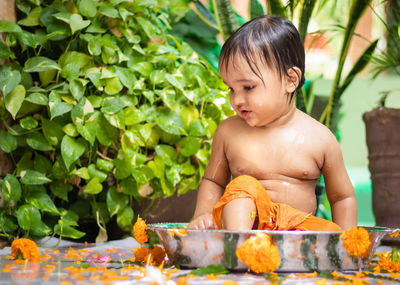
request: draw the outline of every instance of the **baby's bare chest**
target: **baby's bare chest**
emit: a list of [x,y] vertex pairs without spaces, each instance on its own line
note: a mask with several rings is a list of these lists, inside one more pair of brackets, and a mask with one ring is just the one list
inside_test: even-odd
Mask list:
[[255,138],[243,136],[226,146],[225,151],[231,173],[234,177],[244,174],[250,175],[261,180],[277,179],[279,177],[285,177],[304,180],[313,180],[319,178],[320,174],[321,156],[318,146],[310,144],[306,144],[305,140],[299,137],[288,141],[287,138],[266,136],[261,139],[255,140]]

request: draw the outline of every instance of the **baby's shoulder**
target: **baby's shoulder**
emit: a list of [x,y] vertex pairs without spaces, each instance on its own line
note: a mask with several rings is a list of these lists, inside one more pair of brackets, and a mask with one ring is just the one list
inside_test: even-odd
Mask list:
[[298,128],[303,131],[305,132],[308,137],[313,137],[318,141],[323,144],[325,144],[329,145],[333,143],[337,143],[337,141],[336,137],[329,128],[315,119],[308,115],[300,111],[299,110]]
[[242,119],[240,119],[237,115],[235,116],[229,117],[220,122],[220,123],[218,126],[217,131],[222,132],[229,132],[233,130],[237,130],[238,128],[242,128],[246,125],[245,124]]
[[316,131],[322,133],[330,134],[332,133],[329,129],[328,127],[327,127],[323,124],[309,115],[304,113],[303,112],[298,110],[297,117],[298,115],[298,117],[297,121],[304,125],[304,126],[307,130],[311,130]]

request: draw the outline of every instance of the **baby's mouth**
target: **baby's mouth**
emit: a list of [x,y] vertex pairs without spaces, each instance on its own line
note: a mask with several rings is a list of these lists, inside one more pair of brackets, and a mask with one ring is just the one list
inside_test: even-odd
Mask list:
[[240,113],[243,117],[247,117],[250,113],[250,111],[246,110],[241,110]]

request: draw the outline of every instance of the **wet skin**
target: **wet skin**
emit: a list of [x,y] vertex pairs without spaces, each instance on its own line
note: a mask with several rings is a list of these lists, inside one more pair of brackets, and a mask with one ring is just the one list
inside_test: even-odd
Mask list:
[[[299,70],[295,68],[288,71],[289,75],[281,77],[276,71],[264,66],[260,65],[261,79],[254,73],[243,59],[239,58],[221,70],[221,75],[225,83],[231,88],[230,102],[237,115],[222,121],[214,135],[211,157],[199,190],[197,203],[193,221],[188,226],[195,228],[215,228],[211,215],[213,207],[222,195],[225,187],[231,179],[243,174],[251,175],[262,183],[273,202],[284,203],[305,212],[314,214],[316,209],[315,186],[322,172],[324,176],[328,198],[332,209],[333,221],[344,229],[357,224],[357,207],[354,192],[345,168],[339,144],[329,129],[295,107],[294,100],[289,100],[290,93],[294,92],[299,81]],[[243,199],[233,206],[229,206],[223,216],[224,227],[232,229],[247,229],[252,220],[238,218],[238,207],[242,213],[250,212],[254,207],[254,202]]]

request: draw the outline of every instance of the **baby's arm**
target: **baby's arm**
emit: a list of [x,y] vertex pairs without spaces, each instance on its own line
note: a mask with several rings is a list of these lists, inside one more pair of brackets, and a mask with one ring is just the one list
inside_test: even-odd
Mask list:
[[212,213],[214,206],[221,197],[230,178],[230,174],[227,159],[225,156],[224,145],[224,139],[225,137],[223,129],[223,122],[217,129],[214,135],[212,146],[212,151],[209,163],[205,171],[204,177],[200,185],[198,192],[196,207],[193,220],[189,225],[189,228],[197,228],[201,229],[208,228],[216,228],[212,217]]
[[329,141],[330,141],[325,154],[324,164],[322,170],[324,177],[327,195],[332,211],[332,216],[333,222],[337,223],[343,230],[346,230],[353,226],[357,225],[357,206],[354,189],[347,173],[344,163],[340,146],[333,134]]

